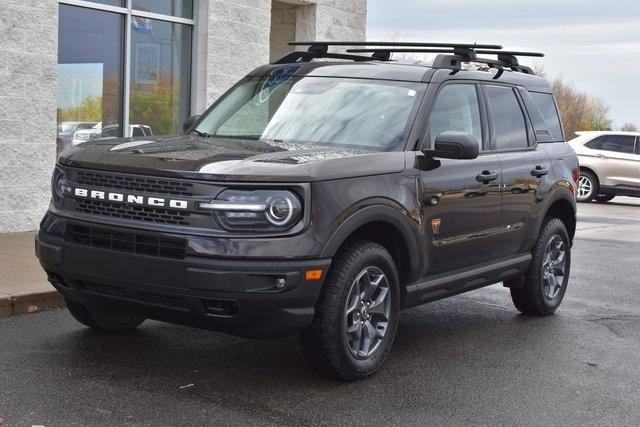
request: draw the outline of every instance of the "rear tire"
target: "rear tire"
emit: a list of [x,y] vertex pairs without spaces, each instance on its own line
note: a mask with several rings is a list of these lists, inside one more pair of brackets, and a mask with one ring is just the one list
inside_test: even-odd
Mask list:
[[118,313],[96,308],[90,308],[71,300],[65,298],[65,302],[68,310],[75,319],[82,324],[92,329],[105,332],[122,332],[134,329],[146,320],[144,317],[128,314]]
[[612,200],[615,196],[614,194],[607,194],[603,193],[596,196],[594,199],[597,203],[606,203]]
[[544,223],[536,244],[532,252],[533,257],[522,286],[511,287],[511,296],[514,304],[519,311],[526,315],[547,316],[553,314],[560,305],[566,292],[570,270],[571,254],[570,241],[564,224],[559,218],[549,218]]
[[399,280],[395,264],[390,254],[380,244],[364,241],[354,240],[343,247],[335,257],[324,287],[316,305],[316,314],[311,326],[299,335],[304,354],[310,363],[321,372],[345,381],[354,381],[371,375],[381,367],[392,346],[396,333],[400,308]]
[[578,185],[576,193],[576,197],[577,201],[585,203],[590,202],[599,194],[599,182],[596,176],[592,173],[588,171],[580,171],[580,177],[578,181]]

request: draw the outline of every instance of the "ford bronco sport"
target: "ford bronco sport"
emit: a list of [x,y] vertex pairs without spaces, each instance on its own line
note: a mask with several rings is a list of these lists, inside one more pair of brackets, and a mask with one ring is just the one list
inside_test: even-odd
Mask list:
[[[517,56],[540,54],[502,51],[498,45],[478,45],[312,42],[309,49],[291,53],[275,63],[258,68],[235,85],[200,117],[189,122],[183,136],[105,140],[72,149],[60,155],[52,181],[52,201],[36,240],[36,253],[52,284],[64,295],[69,312],[81,323],[94,329],[115,332],[134,328],[148,318],[256,338],[283,337],[298,332],[306,357],[315,367],[348,381],[375,373],[388,355],[396,334],[400,310],[500,282],[509,288],[516,308],[527,315],[551,315],[559,306],[567,288],[576,218],[575,185],[579,173],[576,155],[565,142],[552,91],[546,81],[518,63]],[[392,62],[391,53],[399,51],[440,52],[431,65]],[[352,46],[346,53],[329,53],[331,46]]]

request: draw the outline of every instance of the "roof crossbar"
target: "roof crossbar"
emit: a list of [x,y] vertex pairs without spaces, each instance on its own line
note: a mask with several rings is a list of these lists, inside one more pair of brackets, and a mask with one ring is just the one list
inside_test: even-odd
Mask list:
[[[505,68],[529,74],[534,74],[531,68],[521,65],[517,56],[538,57],[544,57],[544,54],[535,52],[503,51],[501,45],[481,44],[414,42],[385,42],[363,41],[308,41],[304,42],[289,42],[290,46],[309,46],[307,51],[296,51],[285,56],[274,63],[279,64],[298,62],[308,62],[317,58],[325,58],[351,60],[359,62],[370,61],[391,61],[391,53],[438,53],[431,67],[445,69],[460,70],[462,63],[474,62],[486,64],[491,68],[497,68],[499,72],[495,78],[499,78]],[[346,46],[351,48],[346,49],[347,54],[329,53],[329,46]],[[477,54],[486,55],[497,55],[498,59],[478,58]],[[359,53],[370,53],[371,56],[353,55]]]
[[[539,57],[544,57],[544,53],[478,49],[469,49],[461,48],[453,49],[413,48],[409,49],[401,48],[382,48],[362,49],[359,48],[355,49],[346,49],[350,53],[372,53],[374,58],[388,56],[390,60],[391,53],[429,53],[448,54],[434,60],[434,68],[448,68],[459,69],[460,62],[475,62],[487,64],[492,68],[500,68],[505,67],[517,71],[529,74],[533,74],[531,68],[520,65],[516,56]],[[478,58],[476,54],[498,55],[498,60]]]

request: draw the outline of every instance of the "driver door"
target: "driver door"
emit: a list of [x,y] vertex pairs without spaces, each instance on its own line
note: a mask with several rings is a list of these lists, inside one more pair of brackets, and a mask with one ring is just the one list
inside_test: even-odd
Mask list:
[[501,186],[502,182],[500,162],[497,155],[482,152],[483,145],[488,139],[488,132],[479,88],[475,83],[457,82],[444,85],[439,90],[429,115],[429,125],[421,149],[433,148],[436,136],[445,131],[462,131],[471,134],[481,144],[479,158],[467,160],[440,159],[432,167],[424,168],[421,173],[421,194],[426,250],[427,267],[426,276],[432,276],[478,265],[496,258],[499,252],[498,231],[501,202]]

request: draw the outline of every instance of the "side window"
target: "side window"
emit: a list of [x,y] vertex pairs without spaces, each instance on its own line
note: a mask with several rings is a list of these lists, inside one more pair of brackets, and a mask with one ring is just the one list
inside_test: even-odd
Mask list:
[[438,94],[431,112],[429,122],[429,148],[434,147],[435,140],[438,135],[446,131],[461,131],[469,133],[476,138],[480,145],[480,149],[482,149],[482,130],[477,91],[476,86],[471,84],[452,84],[443,87]]
[[524,114],[513,89],[508,87],[496,86],[487,86],[486,91],[494,127],[495,135],[496,149],[511,149],[524,148],[528,146],[528,140],[526,123]]
[[531,92],[530,94],[547,124],[548,127],[554,141],[563,141],[564,138],[557,108],[552,94],[540,93],[535,93]]
[[586,146],[593,149],[616,152],[631,154],[635,153],[634,152],[635,137],[622,135],[608,135],[599,138],[586,144]]

